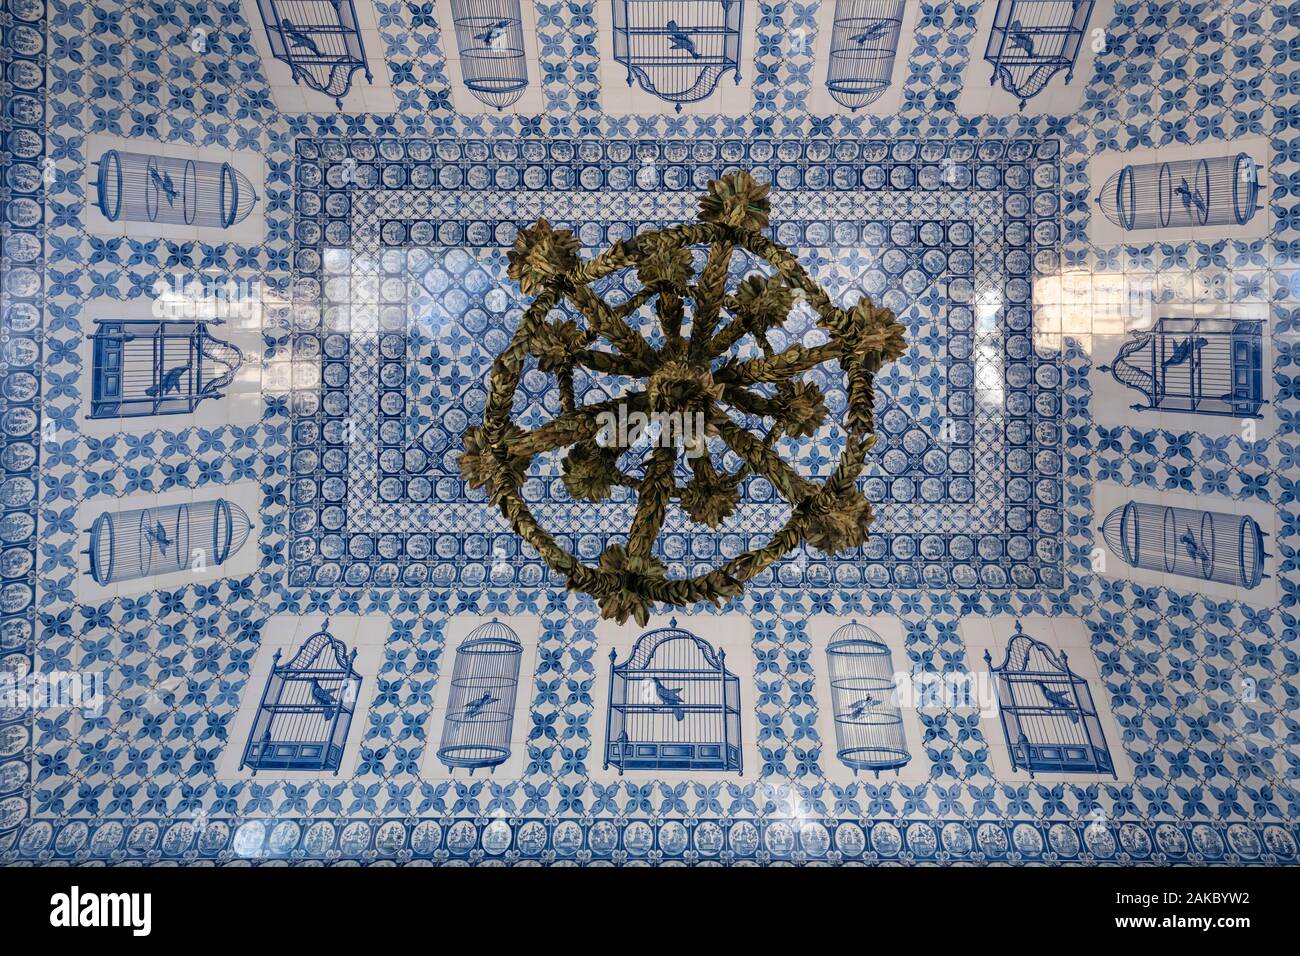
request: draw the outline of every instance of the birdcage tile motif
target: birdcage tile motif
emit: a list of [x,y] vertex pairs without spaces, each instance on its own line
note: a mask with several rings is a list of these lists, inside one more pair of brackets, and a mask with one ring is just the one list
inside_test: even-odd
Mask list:
[[1118,747],[1118,727],[1108,701],[1099,691],[1095,665],[1087,656],[1090,650],[1088,631],[1076,620],[1035,617],[1030,619],[996,618],[966,632],[971,651],[979,654],[987,669],[978,675],[976,684],[982,722],[1001,727],[1000,748],[995,760],[1001,772],[1053,779],[1131,779],[1131,768]]
[[[2,862],[727,863],[1296,864],[1293,627],[1297,383],[1295,51],[1292,0],[898,3],[888,1],[499,3],[466,42],[454,22],[479,16],[472,1],[68,4],[0,0],[5,89],[0,218],[0,676],[0,813]],[[840,302],[866,293],[899,312],[908,354],[877,381],[878,440],[864,486],[879,512],[870,545],[848,559],[792,554],[724,609],[694,608],[620,630],[553,578],[458,477],[459,435],[482,414],[485,376],[527,301],[505,272],[517,230],[542,215],[577,235],[585,254],[645,227],[691,218],[705,182],[736,166],[772,185],[772,232]],[[680,671],[618,705],[655,714],[669,730],[609,734],[613,685],[643,634],[674,626],[713,649],[725,694],[717,733],[681,735],[703,703]],[[850,649],[886,648],[907,761],[855,740],[854,699],[837,708],[829,646],[842,628]],[[745,510],[716,533],[669,526],[662,556],[674,569],[698,568],[764,541],[781,520],[760,482],[748,483]],[[589,560],[626,532],[626,510],[576,511],[542,468],[526,484],[568,548]],[[179,277],[191,288],[257,283],[257,321],[153,311]],[[344,647],[305,699],[273,695],[272,664],[287,667],[318,631]],[[519,668],[480,673],[469,634],[495,620],[515,633]],[[836,455],[831,442],[791,441],[782,450],[812,474]],[[54,673],[83,674],[99,701],[42,697]],[[318,722],[298,736],[253,727],[265,706]],[[126,347],[145,326],[180,335],[139,366]],[[996,682],[1026,677],[1010,710],[984,707]],[[220,341],[241,353],[233,381],[206,360]],[[520,414],[543,418],[556,396],[526,387]],[[118,391],[117,349],[140,373],[138,395]],[[484,717],[503,718],[510,698],[509,732],[488,740]],[[1100,288],[1142,290],[1110,302]]]
[[528,736],[532,726],[527,717],[536,666],[537,637],[543,623],[536,617],[463,615],[450,622],[444,637],[447,666],[436,688],[429,737],[431,743],[421,771],[427,779],[470,778],[480,771],[507,780],[521,773],[528,755]]

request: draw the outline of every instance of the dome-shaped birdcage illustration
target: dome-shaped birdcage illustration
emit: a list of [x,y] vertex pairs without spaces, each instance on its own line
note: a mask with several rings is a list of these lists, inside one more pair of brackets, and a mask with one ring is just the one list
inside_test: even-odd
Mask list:
[[1264,549],[1264,532],[1251,516],[1131,501],[1109,513],[1101,526],[1107,545],[1133,567],[1190,577],[1250,589],[1256,587],[1266,576],[1263,570],[1268,553]]
[[635,81],[647,92],[673,103],[679,113],[683,103],[696,102],[712,94],[727,71],[734,73],[736,84],[741,79],[739,62],[744,0],[613,0],[613,47],[615,60],[626,67],[629,87]]
[[109,149],[98,159],[95,185],[96,203],[108,221],[127,221],[214,228],[227,228],[244,220],[259,199],[249,179],[229,163],[139,153]]
[[290,660],[281,664],[281,651],[277,648],[239,766],[257,770],[339,771],[362,680],[355,668],[356,653],[330,634],[328,618],[320,629],[307,638]]
[[832,30],[826,85],[833,98],[842,105],[854,110],[876,101],[890,85],[900,38],[905,0],[836,0]]
[[449,768],[477,769],[485,767],[492,770],[510,757],[516,696],[523,647],[511,628],[495,619],[474,629],[456,649],[438,757]]
[[246,543],[253,526],[247,514],[237,505],[222,499],[104,512],[96,518],[89,531],[89,573],[100,586],[192,569],[197,571],[222,564]]
[[472,95],[486,104],[501,109],[518,101],[528,85],[520,0],[450,0],[462,79]]
[[88,417],[97,419],[192,413],[203,400],[220,398],[245,359],[239,347],[210,335],[209,328],[220,321],[183,321],[98,319],[92,339],[92,386]]
[[355,72],[362,69],[368,82],[374,81],[367,61],[353,0],[257,0],[273,56],[288,65],[294,80],[335,99],[337,108],[342,109],[342,98],[350,92]]
[[1018,620],[1015,633],[1008,643],[1002,664],[994,667],[990,652],[983,654],[993,676],[1001,722],[1014,770],[1027,770],[1032,777],[1038,773],[1103,773],[1117,776],[1088,682],[1069,668],[1067,653],[1055,650],[1024,633]]
[[910,760],[890,650],[875,631],[853,620],[834,632],[826,650],[838,759],[856,774],[861,770],[873,771],[878,777],[880,771],[900,769]]
[[725,653],[680,626],[673,619],[668,627],[647,631],[635,642],[625,662],[617,663],[617,652],[610,650],[611,676],[604,767],[615,766],[621,774],[629,770],[709,770],[742,772],[739,678],[725,668]]
[[1028,99],[1040,93],[1058,72],[1067,70],[1065,82],[1070,84],[1082,40],[1094,5],[1094,0],[999,0],[984,57],[993,67],[992,83],[1000,83],[1003,89],[1020,99],[1020,109],[1024,108]]
[[1112,364],[1099,366],[1099,371],[1110,372],[1115,380],[1142,393],[1147,402],[1131,406],[1136,410],[1158,410],[1233,417],[1259,417],[1263,403],[1262,320],[1237,320],[1218,318],[1162,318],[1151,330],[1134,332],[1120,348]]
[[1097,198],[1098,207],[1109,221],[1127,231],[1132,230],[1247,224],[1259,210],[1259,169],[1250,155],[1243,152],[1232,156],[1132,165],[1127,165],[1106,180]]

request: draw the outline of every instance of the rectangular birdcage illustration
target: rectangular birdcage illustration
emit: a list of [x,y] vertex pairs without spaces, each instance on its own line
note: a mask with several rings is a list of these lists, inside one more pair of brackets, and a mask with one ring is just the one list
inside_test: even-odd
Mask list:
[[986,650],[984,656],[994,681],[1000,718],[1013,770],[1027,770],[1032,777],[1038,773],[1093,773],[1117,775],[1088,682],[1069,668],[1067,652],[1055,650],[1025,633],[1018,620],[1015,633],[1008,643],[1002,664],[994,667],[991,654]]
[[1130,406],[1137,411],[1154,410],[1244,418],[1259,418],[1263,400],[1263,320],[1238,320],[1215,318],[1161,318],[1151,330],[1136,332],[1121,346],[1111,364],[1099,366],[1099,371],[1110,372],[1116,381],[1143,394],[1145,402]]
[[237,505],[224,499],[188,502],[114,512],[105,512],[96,518],[89,531],[88,572],[98,585],[107,585],[188,570],[201,570],[222,564],[245,544],[253,527],[248,515]]
[[1264,531],[1251,516],[1131,501],[1109,513],[1102,524],[1103,536],[1109,547],[1134,567],[1252,589],[1268,576],[1264,572],[1265,559],[1270,556],[1264,549]]
[[522,652],[522,646],[515,631],[495,619],[474,629],[456,649],[440,744],[437,753],[438,759],[449,768],[493,770],[509,758]]
[[1000,83],[1003,89],[1018,98],[1022,110],[1029,99],[1041,92],[1057,73],[1066,71],[1065,83],[1070,84],[1080,48],[1094,4],[1094,0],[999,0],[984,57],[994,67],[990,83]]
[[450,0],[462,80],[473,96],[485,104],[501,109],[518,101],[528,86],[528,76],[525,52],[522,15],[519,0]]
[[628,86],[636,82],[645,91],[675,104],[679,113],[683,103],[696,102],[712,94],[725,73],[732,72],[738,85],[741,78],[739,63],[744,0],[613,0],[613,58],[626,68]]
[[95,419],[184,414],[192,413],[202,401],[221,398],[245,359],[239,347],[211,335],[209,328],[221,321],[185,321],[98,319],[92,339],[92,382],[88,417]]
[[853,621],[835,630],[826,649],[837,758],[854,772],[871,771],[878,777],[881,771],[898,770],[910,761],[890,650],[874,630]]
[[832,30],[826,85],[832,97],[843,106],[856,110],[877,100],[890,85],[899,44],[905,5],[905,0],[836,0]]
[[225,229],[241,222],[248,216],[259,198],[248,178],[229,163],[138,153],[108,149],[96,163],[95,200],[106,220],[165,224]]
[[290,660],[281,664],[281,651],[277,649],[239,766],[258,770],[339,771],[362,680],[355,668],[356,649],[349,651],[342,641],[330,635],[328,618],[320,629],[307,638]]
[[355,72],[362,70],[368,82],[374,82],[367,60],[353,0],[257,0],[273,56],[288,65],[294,80],[335,99],[337,108],[342,109],[342,98],[350,92]]
[[739,678],[725,668],[725,653],[690,632],[677,626],[675,618],[668,627],[647,631],[634,644],[626,660],[618,664],[616,651],[610,651],[611,673],[604,767],[616,766],[620,774],[630,770],[742,771]]
[[1245,226],[1262,207],[1259,203],[1259,168],[1248,152],[1235,155],[1154,163],[1126,165],[1107,179],[1097,197],[1098,206],[1107,220],[1126,231],[1165,228],[1181,228],[1221,225]]

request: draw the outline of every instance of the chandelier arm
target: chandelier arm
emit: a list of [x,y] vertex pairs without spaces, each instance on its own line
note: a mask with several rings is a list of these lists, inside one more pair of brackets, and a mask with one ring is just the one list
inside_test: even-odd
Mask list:
[[639,487],[638,503],[629,533],[628,551],[630,555],[646,559],[651,558],[653,546],[665,519],[669,502],[675,489],[673,473],[677,457],[677,448],[669,444],[656,447],[647,466]]
[[601,350],[585,349],[573,353],[573,364],[582,366],[590,370],[610,375],[626,377],[638,377],[642,374],[636,365],[624,355],[619,355]]
[[640,374],[648,374],[657,365],[657,354],[643,336],[620,318],[585,285],[566,289],[566,295],[575,307],[579,309],[595,329],[606,338],[630,360],[635,362]]
[[768,480],[787,501],[796,505],[816,490],[816,485],[805,478],[788,465],[773,451],[744,429],[736,425],[724,414],[716,411],[711,417],[710,422],[717,430],[720,437],[755,473]]
[[557,372],[557,379],[560,396],[561,411],[569,415],[577,409],[574,379],[574,367],[571,362]]
[[689,340],[689,356],[699,358],[705,354],[704,350],[711,342],[720,313],[725,291],[725,285],[735,244],[728,235],[713,242],[699,281]]
[[783,351],[774,355],[724,365],[714,375],[714,380],[725,384],[748,385],[762,382],[780,383],[833,359],[838,359],[841,354],[840,346],[832,341],[811,348],[798,344],[792,345]]
[[636,292],[625,302],[619,305],[611,307],[614,315],[620,319],[626,319],[637,311],[658,293],[651,287],[646,287]]
[[666,350],[676,351],[681,342],[681,328],[684,317],[684,304],[682,296],[674,289],[665,288],[659,294],[656,304],[657,317],[665,342]]
[[630,410],[642,410],[648,407],[644,392],[634,392],[627,395],[580,407],[555,418],[538,428],[507,439],[505,444],[511,457],[526,456],[530,457],[594,438],[600,428],[598,419],[602,412],[616,412],[620,405]]
[[489,446],[495,450],[501,446],[502,454],[496,456],[500,463],[504,458],[503,440],[510,423],[510,414],[514,395],[523,373],[531,341],[537,330],[559,298],[559,292],[548,290],[542,292],[526,310],[510,343],[494,362],[490,375],[488,398],[485,406],[483,432]]
[[761,417],[779,419],[782,408],[780,398],[769,398],[752,393],[737,385],[723,385],[723,400],[744,413]]

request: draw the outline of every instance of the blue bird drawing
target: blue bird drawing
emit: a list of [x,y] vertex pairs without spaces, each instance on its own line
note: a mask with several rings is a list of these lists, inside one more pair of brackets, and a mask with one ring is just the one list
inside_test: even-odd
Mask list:
[[1078,723],[1078,716],[1072,700],[1063,692],[1054,690],[1039,680],[1038,685],[1043,695],[1048,702],[1055,706],[1067,710],[1066,716],[1068,716],[1072,723]]
[[1175,189],[1189,215],[1194,207],[1204,215],[1208,211],[1205,200],[1200,191],[1191,187],[1186,178],[1183,177],[1178,187]]
[[169,173],[159,174],[156,168],[150,168],[149,173],[150,177],[154,184],[166,198],[169,206],[173,206],[177,197],[177,192]]
[[861,719],[866,713],[869,708],[879,703],[873,696],[869,695],[852,703],[848,716],[849,719],[856,720]]
[[1208,561],[1211,557],[1208,551],[1197,538],[1191,528],[1186,528],[1178,541],[1183,545],[1184,549],[1191,558],[1198,562]]
[[335,707],[337,703],[335,697],[322,687],[316,679],[313,679],[311,683],[311,695],[314,701],[319,705],[329,708]]
[[671,50],[683,50],[691,54],[695,58],[699,58],[700,54],[697,50],[693,40],[679,26],[675,20],[670,19],[665,26],[669,33]]
[[480,41],[486,46],[491,46],[499,37],[503,36],[505,31],[509,24],[509,20],[498,20],[491,24],[481,33],[475,34],[473,38]]
[[493,703],[498,702],[499,698],[497,698],[488,692],[484,692],[480,697],[466,704],[461,713],[461,719],[473,719],[488,706]]
[[1030,56],[1035,55],[1033,39],[1024,29],[1020,21],[1017,18],[1010,26],[1010,31],[1009,38],[1012,45],[1022,50]]
[[651,678],[660,702],[670,707],[675,718],[679,722],[683,721],[685,715],[681,690],[668,688],[657,678]]
[[145,390],[145,394],[151,397],[163,397],[172,391],[179,391],[181,381],[185,373],[191,368],[189,364],[173,368],[166,372],[159,384],[149,386]]
[[160,521],[156,521],[153,528],[147,528],[145,532],[146,539],[152,543],[157,549],[160,555],[166,556],[168,547],[173,544],[164,526]]
[[1167,358],[1162,361],[1162,368],[1181,364],[1189,359],[1193,348],[1199,350],[1210,343],[1203,337],[1198,337],[1194,340],[1190,337],[1179,341]]
[[283,34],[296,45],[304,48],[316,55],[320,55],[321,51],[313,38],[296,26],[288,17],[281,19],[281,25]]
[[874,40],[880,38],[888,29],[889,25],[887,21],[878,21],[866,29],[861,33],[851,38],[856,43],[861,46],[870,40]]

